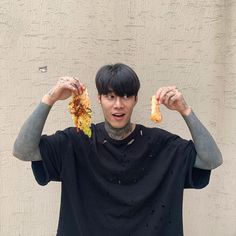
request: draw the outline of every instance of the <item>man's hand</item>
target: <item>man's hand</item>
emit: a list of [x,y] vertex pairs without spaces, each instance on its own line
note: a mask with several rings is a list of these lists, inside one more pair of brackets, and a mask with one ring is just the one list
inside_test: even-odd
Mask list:
[[85,89],[85,86],[81,83],[79,81],[76,77],[61,77],[53,88],[42,98],[42,102],[52,106],[56,101],[60,100],[64,100],[70,97],[72,93],[78,95],[82,94]]
[[157,102],[160,104],[164,104],[168,109],[177,111],[182,115],[186,116],[190,114],[191,113],[191,109],[187,104],[183,97],[182,93],[177,90],[176,86],[169,86],[167,87],[162,87],[157,90],[156,95]]

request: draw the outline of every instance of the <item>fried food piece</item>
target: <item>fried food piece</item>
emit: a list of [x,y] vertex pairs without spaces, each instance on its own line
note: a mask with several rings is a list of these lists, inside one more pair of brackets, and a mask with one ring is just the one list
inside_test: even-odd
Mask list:
[[160,123],[162,119],[162,116],[160,111],[160,107],[158,103],[157,102],[155,95],[153,95],[151,99],[151,114],[150,118],[153,122]]
[[91,137],[91,117],[92,111],[90,107],[90,101],[87,89],[85,89],[81,95],[72,95],[72,100],[70,101],[68,106],[69,110],[69,111],[72,116],[73,121],[76,127],[78,132],[81,131],[82,131],[89,137]]

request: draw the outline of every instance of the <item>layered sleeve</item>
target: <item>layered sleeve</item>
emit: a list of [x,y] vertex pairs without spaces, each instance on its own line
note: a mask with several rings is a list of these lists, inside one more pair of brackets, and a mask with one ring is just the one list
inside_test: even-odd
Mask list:
[[184,140],[181,139],[181,143],[182,147],[181,150],[184,154],[184,166],[186,175],[185,176],[185,180],[184,187],[187,188],[192,188],[199,189],[203,188],[208,185],[210,178],[211,171],[209,170],[205,170],[197,168],[194,167],[195,162],[197,153],[195,149],[194,144],[190,139],[190,141]]
[[64,159],[66,159],[68,155],[70,155],[72,147],[70,139],[68,133],[68,129],[63,131],[58,131],[54,134],[49,136],[45,135],[42,136],[40,142],[39,146],[42,159],[42,161],[32,161],[32,167],[33,173],[37,182],[41,185],[45,185],[51,181],[61,181],[63,177],[63,166]]
[[170,163],[166,167],[176,170],[176,174],[174,177],[182,183],[184,188],[192,188],[199,189],[203,188],[208,185],[210,178],[211,171],[197,168],[194,167],[195,162],[197,153],[194,144],[192,140],[187,140],[182,138],[177,135],[167,132],[168,131],[159,130],[159,135],[160,133],[159,139],[161,140],[161,144],[163,148],[163,154],[165,157],[165,162],[168,158]]

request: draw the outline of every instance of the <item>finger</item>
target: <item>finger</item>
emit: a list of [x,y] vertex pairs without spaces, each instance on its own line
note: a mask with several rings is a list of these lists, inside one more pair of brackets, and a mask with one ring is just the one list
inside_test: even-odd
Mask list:
[[60,87],[64,87],[69,84],[72,85],[71,78],[72,77],[62,77],[58,80],[58,84]]
[[170,98],[168,102],[169,105],[171,106],[175,105],[174,104],[178,99],[178,95],[176,94]]
[[73,83],[76,84],[76,85],[79,89],[80,85],[81,87],[79,79],[77,77],[73,77]]
[[180,100],[182,96],[180,92],[176,92],[174,96],[172,96],[169,100],[169,105],[173,106],[174,103],[178,101],[180,101]]
[[169,87],[165,87],[161,88],[161,93],[160,91],[159,99],[160,103],[161,103],[165,102],[166,96],[168,93],[175,89],[175,87],[173,86],[167,86]]
[[80,94],[81,95],[85,90],[86,88],[81,82],[80,85],[78,89]]
[[167,90],[167,87],[161,87],[161,89],[160,87],[156,93],[156,98],[160,104],[161,102],[162,104],[163,98],[163,97],[165,94]]
[[161,89],[161,90],[159,98],[160,103],[163,103],[165,95],[167,92],[167,88],[165,88]]
[[71,91],[72,92],[77,95],[78,93],[78,89],[76,87],[71,84],[63,84],[63,89],[67,89]]
[[85,89],[86,89],[84,85],[84,84],[79,81],[78,77],[73,77],[73,78],[78,89],[79,94],[82,94]]
[[59,79],[60,80],[66,82],[67,81],[71,81],[72,77],[66,76],[64,76]]
[[73,92],[75,95],[79,95],[79,90],[77,85],[73,83],[69,85],[73,86],[74,89]]
[[76,82],[80,82],[79,81],[78,77],[73,77],[73,78]]
[[161,102],[159,102],[160,98],[160,95],[162,91],[162,88],[159,88],[156,93],[156,96],[155,94],[158,104]]
[[[82,92],[81,84],[78,79],[77,77],[71,77],[65,76],[67,77],[62,77],[60,80],[60,85],[64,85],[63,86],[68,88],[72,88],[71,86],[73,86],[73,89],[74,90],[72,90],[74,94],[78,95],[82,94],[83,90]],[[66,86],[69,85],[69,87]]]
[[60,85],[64,84],[66,81],[67,80],[63,77],[59,79],[57,83]]
[[64,85],[69,84],[73,85],[72,84],[73,82],[72,77],[62,77],[58,80],[58,84],[60,87],[64,87]]
[[163,98],[163,102],[166,104],[168,104],[171,98],[175,96],[176,94],[177,93],[173,90],[171,90],[167,92]]

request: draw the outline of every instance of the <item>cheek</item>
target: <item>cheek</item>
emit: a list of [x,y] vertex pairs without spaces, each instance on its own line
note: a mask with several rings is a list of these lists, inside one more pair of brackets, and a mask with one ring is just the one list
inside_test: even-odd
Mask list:
[[110,108],[107,104],[102,104],[101,102],[101,107],[103,111],[104,114],[109,112]]
[[133,110],[136,103],[132,103],[129,107],[129,110],[132,111]]
[[133,106],[131,109],[130,107],[129,113],[132,114],[133,110]]

